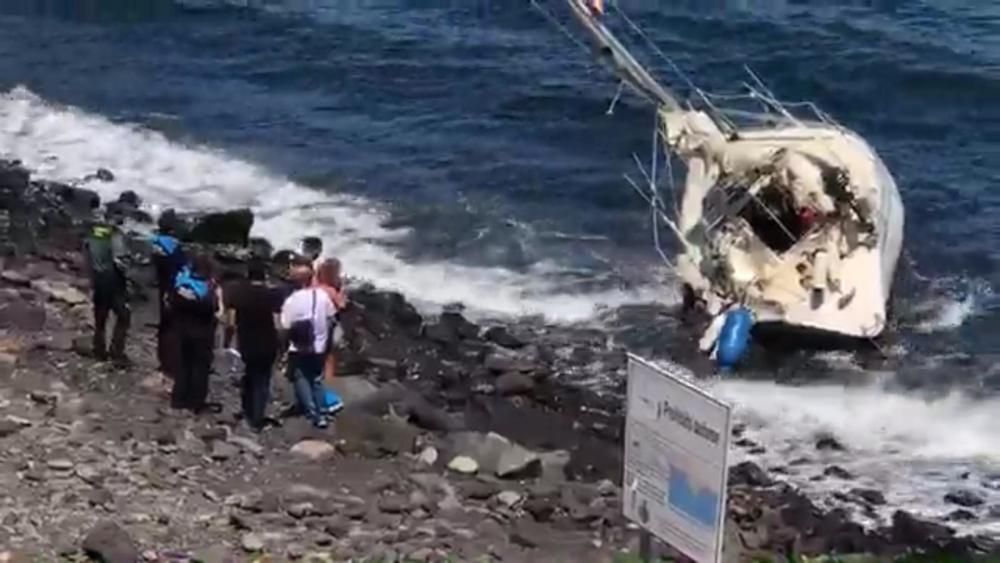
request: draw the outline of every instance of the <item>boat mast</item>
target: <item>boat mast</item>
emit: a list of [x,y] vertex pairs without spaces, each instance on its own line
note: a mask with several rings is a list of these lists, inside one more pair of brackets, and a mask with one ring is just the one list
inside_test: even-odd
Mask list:
[[567,0],[577,19],[590,33],[600,47],[602,52],[610,54],[614,63],[614,71],[621,79],[635,90],[639,95],[669,111],[682,111],[682,107],[673,93],[659,84],[604,25],[595,15],[587,0]]

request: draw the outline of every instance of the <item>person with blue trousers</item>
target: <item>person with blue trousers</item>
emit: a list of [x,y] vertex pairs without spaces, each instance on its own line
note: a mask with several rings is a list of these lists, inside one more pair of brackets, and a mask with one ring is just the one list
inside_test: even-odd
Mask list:
[[325,390],[322,384],[323,371],[330,331],[336,312],[335,306],[325,291],[313,286],[313,268],[306,264],[295,264],[290,273],[290,277],[296,288],[287,298],[281,307],[280,324],[288,344],[288,376],[292,380],[299,405],[316,428],[326,428],[329,424],[325,406]]

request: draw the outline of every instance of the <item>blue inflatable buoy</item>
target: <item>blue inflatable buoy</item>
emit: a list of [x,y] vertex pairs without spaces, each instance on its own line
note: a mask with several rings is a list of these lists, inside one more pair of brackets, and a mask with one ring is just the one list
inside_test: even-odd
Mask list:
[[727,370],[732,368],[740,361],[747,351],[750,338],[750,333],[753,323],[753,316],[744,306],[728,312],[719,335],[716,356],[717,364],[722,368]]

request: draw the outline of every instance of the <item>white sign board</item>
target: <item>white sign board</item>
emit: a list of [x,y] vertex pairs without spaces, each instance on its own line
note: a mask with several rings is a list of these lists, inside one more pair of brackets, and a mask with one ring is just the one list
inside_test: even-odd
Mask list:
[[684,368],[677,367],[677,373],[672,374],[630,354],[628,363],[627,406],[624,460],[623,509],[625,516],[698,563],[721,562],[724,523],[726,511],[727,456],[731,434],[731,407],[683,379]]

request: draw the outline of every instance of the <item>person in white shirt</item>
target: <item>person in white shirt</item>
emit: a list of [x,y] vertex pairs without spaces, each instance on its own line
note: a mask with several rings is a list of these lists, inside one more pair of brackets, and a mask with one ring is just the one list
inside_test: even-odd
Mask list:
[[308,265],[297,265],[292,270],[291,277],[297,288],[283,303],[280,316],[281,328],[285,331],[289,343],[288,356],[288,370],[299,403],[308,418],[319,428],[325,428],[329,425],[324,409],[323,370],[330,324],[336,312],[335,306],[326,292],[319,288],[312,287],[313,271]]

